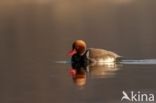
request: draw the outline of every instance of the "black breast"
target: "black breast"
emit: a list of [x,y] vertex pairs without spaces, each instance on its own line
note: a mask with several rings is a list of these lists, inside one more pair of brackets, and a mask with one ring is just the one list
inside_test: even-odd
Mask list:
[[71,59],[72,63],[77,63],[84,64],[88,63],[88,59],[86,55],[88,51],[87,49],[86,52],[82,55],[78,54],[74,54]]

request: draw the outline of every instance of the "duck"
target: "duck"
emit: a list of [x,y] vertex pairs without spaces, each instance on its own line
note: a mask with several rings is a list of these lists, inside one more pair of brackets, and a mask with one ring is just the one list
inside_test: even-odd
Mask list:
[[103,49],[97,48],[87,48],[87,45],[85,41],[83,40],[75,40],[72,45],[72,50],[68,52],[68,55],[71,56],[71,61],[74,63],[86,64],[93,63],[115,63],[120,61],[121,60],[121,56],[114,52]]

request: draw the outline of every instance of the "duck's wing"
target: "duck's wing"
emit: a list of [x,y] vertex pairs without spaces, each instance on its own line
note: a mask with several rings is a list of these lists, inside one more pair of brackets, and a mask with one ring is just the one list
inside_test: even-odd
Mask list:
[[121,57],[119,55],[113,52],[102,49],[90,48],[89,49],[89,54],[90,58],[104,58],[109,57],[116,58]]

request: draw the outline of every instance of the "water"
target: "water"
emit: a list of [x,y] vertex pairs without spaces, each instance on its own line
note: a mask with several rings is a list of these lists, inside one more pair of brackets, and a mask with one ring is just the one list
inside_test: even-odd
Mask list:
[[[155,0],[89,0],[84,1],[80,0],[76,1],[70,0],[62,1],[64,0],[19,0],[21,1],[14,0],[10,1],[8,0],[0,1],[0,85],[0,103],[105,103],[120,103],[122,95],[122,91],[140,91],[144,93],[148,92],[156,94],[156,85],[155,81],[156,73],[156,47],[155,49],[156,41],[156,28],[156,13],[155,15],[156,4]],[[71,43],[76,39],[84,39],[87,43],[89,47],[102,48],[113,51],[127,59],[116,65],[104,65],[100,66],[96,65],[90,65],[85,71],[81,71],[76,80],[71,74],[72,70],[69,62],[70,58],[67,56],[67,52],[71,49]],[[79,83],[84,84],[80,86],[77,84]]]

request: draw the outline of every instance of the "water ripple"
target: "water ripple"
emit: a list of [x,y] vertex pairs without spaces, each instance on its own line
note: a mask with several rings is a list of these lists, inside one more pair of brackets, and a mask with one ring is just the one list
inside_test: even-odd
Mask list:
[[121,60],[121,62],[119,63],[124,64],[139,64],[137,65],[141,64],[145,65],[143,64],[147,65],[146,64],[150,65],[154,64],[152,65],[156,64],[156,59],[142,59],[138,60],[134,59],[129,60],[131,59],[127,60]]

